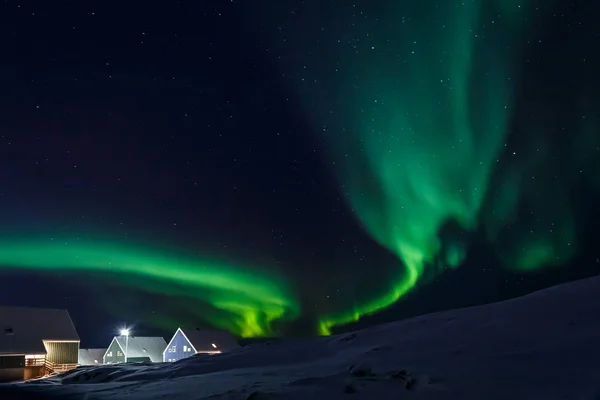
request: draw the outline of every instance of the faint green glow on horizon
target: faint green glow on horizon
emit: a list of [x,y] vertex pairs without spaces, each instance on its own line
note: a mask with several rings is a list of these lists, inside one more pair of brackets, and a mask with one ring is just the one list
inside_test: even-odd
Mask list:
[[[162,254],[151,248],[136,248],[119,245],[77,240],[4,240],[0,242],[0,265],[7,268],[46,270],[86,270],[151,278],[168,285],[177,285],[190,288],[186,293],[192,292],[197,299],[204,301],[214,308],[215,312],[197,316],[202,320],[206,320],[213,325],[230,331],[242,337],[266,336],[274,334],[271,324],[280,319],[293,318],[299,314],[299,305],[285,284],[272,276],[249,269],[236,268],[218,263],[198,260],[184,256]],[[170,294],[177,290],[168,286],[152,285],[152,289]],[[143,279],[137,288],[144,290]],[[130,286],[136,282],[129,280]]]

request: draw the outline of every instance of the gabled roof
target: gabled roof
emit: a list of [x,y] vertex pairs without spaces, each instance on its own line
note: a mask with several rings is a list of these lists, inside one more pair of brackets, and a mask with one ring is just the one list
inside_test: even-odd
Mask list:
[[78,363],[81,365],[95,365],[103,363],[103,357],[107,349],[79,349]]
[[[230,332],[224,330],[197,328],[179,328],[178,331],[181,331],[190,343],[196,352],[216,352],[214,351],[225,352],[241,347],[235,338]],[[173,338],[177,335],[177,331],[173,337]]]
[[80,341],[79,337],[67,310],[23,307],[0,306],[0,354],[47,354],[42,341]]
[[149,357],[152,362],[163,362],[162,354],[166,346],[166,341],[161,337],[143,337],[129,336],[128,338],[125,336],[115,336],[113,339],[126,354],[127,358]]

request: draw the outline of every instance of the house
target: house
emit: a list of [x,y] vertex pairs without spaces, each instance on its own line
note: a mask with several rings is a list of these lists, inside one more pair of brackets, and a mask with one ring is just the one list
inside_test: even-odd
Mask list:
[[67,310],[21,307],[0,306],[0,380],[5,382],[9,381],[33,379],[54,372],[63,372],[77,367],[80,340],[69,314]]
[[106,349],[80,349],[78,358],[79,362],[79,365],[85,366],[92,365],[101,365],[103,362],[103,357],[106,352]]
[[163,362],[172,362],[180,360],[196,354],[216,354],[229,351],[240,347],[237,341],[233,335],[227,331],[223,330],[204,329],[196,328],[188,329],[179,327],[164,351],[163,356]]
[[164,338],[160,337],[144,337],[126,336],[123,335],[119,336],[115,336],[104,354],[103,359],[103,364],[109,364],[129,362],[162,362],[162,353],[166,345]]

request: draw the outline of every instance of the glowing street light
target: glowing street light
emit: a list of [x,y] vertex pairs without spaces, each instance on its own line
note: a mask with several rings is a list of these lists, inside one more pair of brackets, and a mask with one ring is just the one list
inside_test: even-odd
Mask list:
[[129,329],[128,329],[125,328],[120,330],[120,335],[126,337],[125,357],[125,363],[127,363],[128,355],[128,340],[130,333]]

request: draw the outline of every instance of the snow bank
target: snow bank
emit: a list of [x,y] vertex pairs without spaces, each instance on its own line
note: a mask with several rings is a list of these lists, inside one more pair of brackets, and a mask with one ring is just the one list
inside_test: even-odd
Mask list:
[[[68,399],[104,399],[125,400],[174,398],[178,400],[195,399],[236,399],[251,400],[274,399],[357,399],[380,400],[410,398],[415,399],[461,399],[465,400],[524,399],[600,399],[600,276],[562,285],[504,302],[428,315],[378,326],[348,334],[322,338],[253,345],[220,355],[199,355],[171,364],[138,364],[83,367],[65,374],[12,387],[25,390],[28,396],[43,395]],[[8,398],[0,390],[0,399]]]

